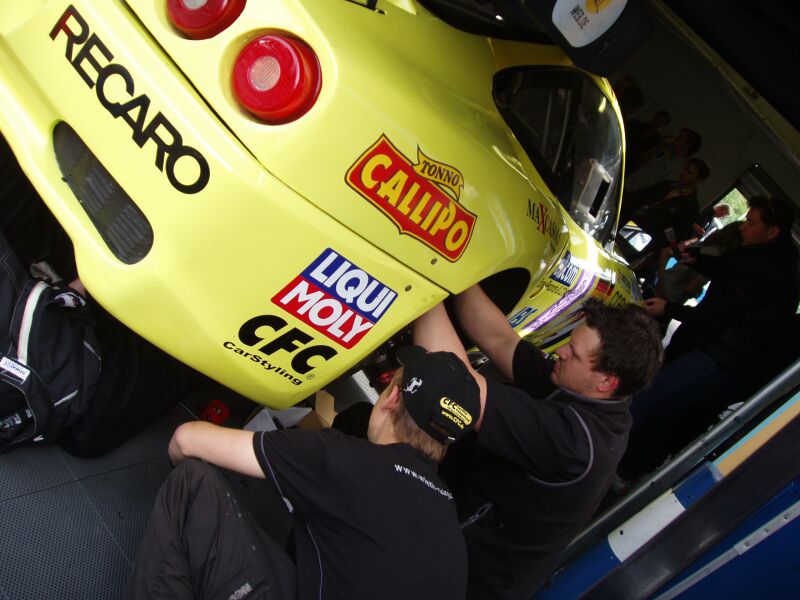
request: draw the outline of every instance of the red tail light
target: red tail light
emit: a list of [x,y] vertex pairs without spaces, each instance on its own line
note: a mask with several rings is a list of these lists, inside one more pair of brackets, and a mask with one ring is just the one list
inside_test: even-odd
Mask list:
[[304,42],[296,38],[278,34],[269,34],[258,38],[249,43],[238,56],[233,69],[233,86],[236,97],[245,109],[267,123],[278,124],[292,121],[303,115],[311,108],[318,97],[321,85],[321,73],[316,53]]
[[167,0],[167,6],[169,17],[174,26],[185,35],[192,39],[204,39],[212,37],[226,28],[239,16],[244,8],[246,0]]

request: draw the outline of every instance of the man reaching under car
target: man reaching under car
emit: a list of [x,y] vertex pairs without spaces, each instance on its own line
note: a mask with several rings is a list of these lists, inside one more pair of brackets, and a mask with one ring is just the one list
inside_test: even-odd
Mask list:
[[[557,350],[559,361],[553,365],[534,345],[521,340],[495,305],[477,285],[454,297],[459,322],[469,336],[513,384],[507,385],[473,372],[481,391],[481,415],[472,434],[451,447],[439,471],[454,494],[467,545],[469,568],[468,599],[528,598],[556,567],[562,550],[592,516],[609,487],[625,447],[631,422],[628,396],[646,386],[661,363],[662,349],[657,325],[645,311],[634,305],[614,309],[592,299],[586,303],[586,321],[574,330],[570,342]],[[451,350],[466,361],[467,357],[443,305],[438,305],[414,322],[414,342],[430,350]]]

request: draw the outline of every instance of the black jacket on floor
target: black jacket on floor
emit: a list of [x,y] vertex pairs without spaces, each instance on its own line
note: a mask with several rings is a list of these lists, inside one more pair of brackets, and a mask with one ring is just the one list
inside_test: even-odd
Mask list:
[[0,451],[26,440],[37,439],[51,441],[85,411],[99,379],[101,370],[99,352],[84,298],[70,289],[60,289],[29,277],[2,235],[0,234],[0,320],[2,326],[0,333]]

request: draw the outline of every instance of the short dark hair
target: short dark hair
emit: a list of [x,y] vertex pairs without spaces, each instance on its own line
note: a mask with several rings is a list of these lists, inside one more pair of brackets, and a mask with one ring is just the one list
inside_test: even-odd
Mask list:
[[687,138],[687,152],[686,157],[691,156],[700,150],[702,146],[702,139],[699,133],[691,129],[687,128],[681,129],[681,133],[685,133]]
[[755,209],[759,211],[761,218],[765,225],[769,227],[776,226],[780,228],[780,238],[787,238],[791,235],[791,231],[794,220],[794,213],[791,207],[784,201],[778,198],[766,196],[755,196],[747,200],[748,204],[751,209]]
[[599,300],[592,298],[585,303],[585,324],[599,333],[600,347],[594,358],[594,371],[611,374],[618,378],[619,384],[614,394],[615,397],[625,397],[644,389],[661,366],[663,355],[663,349],[659,328],[653,317],[641,307],[635,304],[629,303],[619,307],[612,307],[604,304]]
[[703,180],[705,180],[710,176],[711,172],[710,168],[706,162],[699,158],[687,158],[686,164],[694,167],[698,172],[699,177]]

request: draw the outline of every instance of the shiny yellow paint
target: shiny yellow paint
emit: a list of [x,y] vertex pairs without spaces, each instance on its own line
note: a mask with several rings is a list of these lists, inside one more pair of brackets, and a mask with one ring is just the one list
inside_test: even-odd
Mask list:
[[[492,40],[460,32],[437,19],[412,0],[381,1],[381,13],[341,0],[274,0],[249,3],[235,24],[210,40],[192,41],[182,37],[170,26],[162,0],[53,0],[0,5],[0,103],[0,127],[36,188],[74,241],[80,275],[93,296],[122,321],[176,357],[257,401],[276,407],[292,405],[356,365],[396,332],[435,303],[495,273],[516,267],[530,272],[531,284],[512,313],[529,306],[536,311],[515,325],[527,336],[527,327],[579,284],[544,287],[567,249],[592,281],[581,294],[573,292],[575,303],[596,291],[600,274],[613,284],[618,296],[604,292],[604,300],[631,299],[635,285],[618,282],[620,270],[632,276],[570,220],[497,113],[491,94],[491,80],[498,68],[518,64],[569,65],[557,48]],[[450,258],[403,229],[345,180],[354,165],[383,135],[413,167],[423,156],[457,171],[464,180],[459,190],[441,188],[442,195],[476,218],[463,254]],[[132,127],[100,106],[95,86],[88,85],[67,58],[67,35],[50,33],[68,6],[72,4],[113,56],[111,60],[96,51],[92,60],[123,65],[136,87],[131,95],[118,80],[108,90],[118,101],[145,93],[150,101],[147,120],[160,111],[181,133],[182,141],[205,156],[212,172],[207,186],[194,195],[177,192],[157,166],[157,146],[150,140],[140,148],[132,139]],[[395,303],[352,350],[342,348],[282,310],[270,299],[326,249],[330,247],[398,293]],[[281,126],[266,126],[239,108],[231,92],[230,75],[237,53],[253,38],[268,30],[303,38],[318,54],[323,80],[319,100],[303,118]],[[141,262],[127,266],[114,258],[61,176],[53,155],[52,130],[60,120],[70,124],[147,217],[156,235],[152,250]],[[312,337],[305,345],[324,344],[337,351],[331,359],[316,359],[310,372],[292,375],[291,360],[297,351],[279,350],[268,356],[240,343],[239,328],[254,316],[274,314]],[[532,335],[540,341],[562,327],[571,309],[565,305],[548,326]],[[98,74],[87,58],[80,66],[91,80]],[[535,222],[536,209],[549,214],[550,226]],[[267,340],[281,333],[263,327],[258,333]],[[608,83],[594,78],[612,99]]]

